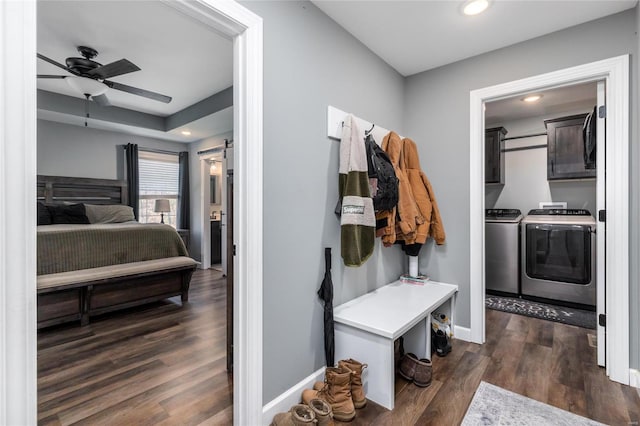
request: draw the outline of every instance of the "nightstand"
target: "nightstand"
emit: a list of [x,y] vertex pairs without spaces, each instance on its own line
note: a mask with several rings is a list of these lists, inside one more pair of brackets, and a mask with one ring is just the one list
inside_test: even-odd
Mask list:
[[181,237],[188,252],[190,252],[190,230],[188,229],[177,229],[177,231],[180,236]]

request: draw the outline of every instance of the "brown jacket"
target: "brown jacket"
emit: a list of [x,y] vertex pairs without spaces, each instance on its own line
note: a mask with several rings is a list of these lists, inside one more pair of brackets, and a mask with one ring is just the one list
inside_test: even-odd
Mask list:
[[428,236],[432,236],[439,245],[443,244],[445,240],[445,234],[442,221],[431,185],[420,167],[416,144],[410,139],[406,138],[402,140],[395,132],[391,132],[383,138],[382,147],[388,154],[396,172],[399,183],[399,199],[397,207],[393,210],[378,212],[376,219],[380,222],[386,222],[386,226],[378,230],[377,235],[382,237],[383,244],[388,247],[398,240],[402,240],[407,244],[424,244]]
[[[433,238],[438,245],[444,244],[445,240],[445,233],[442,221],[435,197],[433,189],[427,177],[421,169],[419,159],[416,143],[408,138],[404,138],[403,145],[404,171],[409,181],[414,199],[417,204],[421,214],[425,219],[422,223],[418,223],[414,243],[424,244],[429,236]],[[405,239],[406,244],[411,244],[411,242]]]
[[[417,224],[425,222],[413,197],[409,180],[404,170],[404,161],[402,161],[402,148],[403,144],[401,138],[395,132],[391,132],[384,137],[382,143],[382,147],[388,154],[395,171],[399,186],[398,190],[399,194],[397,206],[393,210],[377,212],[376,219],[379,221],[386,221],[386,226],[378,230],[377,235],[382,237],[383,245],[389,246],[395,243],[396,239],[415,239]],[[398,238],[401,234],[402,238]]]

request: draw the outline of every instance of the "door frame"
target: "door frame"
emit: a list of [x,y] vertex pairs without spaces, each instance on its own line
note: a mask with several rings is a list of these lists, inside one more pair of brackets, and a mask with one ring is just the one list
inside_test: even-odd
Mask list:
[[607,173],[605,194],[607,210],[606,235],[606,302],[607,322],[606,345],[607,373],[611,380],[628,385],[630,380],[629,357],[629,197],[629,54],[471,91],[470,100],[470,341],[481,344],[485,342],[485,309],[484,204],[485,200],[484,169],[484,103],[520,95],[527,93],[605,79],[607,89],[606,98],[607,119],[606,134],[606,167]]
[[[0,424],[37,424],[37,383],[36,282],[36,138],[36,1],[19,2],[0,2],[0,59],[4,65],[0,69],[0,86],[3,96],[0,100],[0,223],[0,384]],[[165,1],[166,4],[213,28],[222,35],[234,41],[234,138],[237,143],[234,159],[237,194],[235,201],[237,255],[234,259],[235,274],[234,287],[234,341],[237,349],[234,354],[234,424],[260,424],[262,420],[262,345],[263,191],[263,23],[261,18],[237,3],[223,0]]]

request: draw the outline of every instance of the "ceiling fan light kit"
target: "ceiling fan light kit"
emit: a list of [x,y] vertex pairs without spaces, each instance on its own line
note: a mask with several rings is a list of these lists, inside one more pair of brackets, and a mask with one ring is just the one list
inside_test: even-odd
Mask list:
[[88,95],[92,97],[102,95],[107,91],[108,87],[104,84],[96,80],[90,78],[75,76],[70,76],[65,78],[65,80],[69,85],[70,87],[84,95]]

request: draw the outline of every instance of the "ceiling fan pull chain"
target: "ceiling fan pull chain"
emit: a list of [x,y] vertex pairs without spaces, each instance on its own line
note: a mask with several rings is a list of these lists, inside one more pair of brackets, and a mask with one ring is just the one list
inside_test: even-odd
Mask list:
[[90,118],[89,107],[89,94],[85,94],[86,101],[85,102],[85,127],[88,127],[88,119]]

